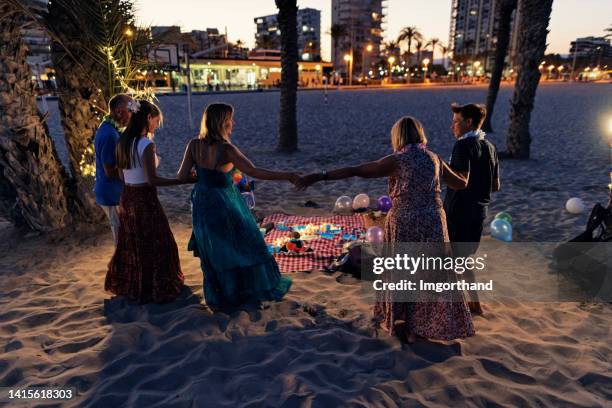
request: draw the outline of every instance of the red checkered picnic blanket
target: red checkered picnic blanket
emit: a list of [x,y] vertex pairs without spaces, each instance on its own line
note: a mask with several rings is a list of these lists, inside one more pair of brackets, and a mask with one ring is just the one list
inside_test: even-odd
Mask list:
[[[274,255],[281,272],[302,271],[320,269],[328,265],[342,253],[342,234],[338,234],[332,239],[328,239],[320,238],[305,242],[306,246],[312,248],[312,252],[297,254],[284,254],[282,253]],[[286,227],[291,227],[297,225],[306,225],[311,223],[316,225],[326,223],[338,225],[342,229],[343,233],[352,233],[354,229],[364,230],[364,223],[361,215],[321,217],[317,216],[308,217],[298,216],[293,216],[279,213],[268,216],[263,220],[262,225],[273,223],[284,222]],[[278,238],[286,236],[290,234],[290,232],[273,229],[265,237],[266,243],[271,244]]]

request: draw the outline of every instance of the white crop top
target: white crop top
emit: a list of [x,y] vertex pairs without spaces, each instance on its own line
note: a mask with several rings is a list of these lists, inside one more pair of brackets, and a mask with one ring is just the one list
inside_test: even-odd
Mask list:
[[[153,144],[153,141],[146,137],[141,137],[138,142],[137,148],[137,152],[136,152],[138,160],[134,160],[134,149],[132,148],[130,157],[132,157],[131,168],[122,170],[125,184],[131,185],[147,183],[147,179],[145,173],[143,165],[143,153],[147,146]],[[159,157],[156,156],[156,167],[159,166]]]

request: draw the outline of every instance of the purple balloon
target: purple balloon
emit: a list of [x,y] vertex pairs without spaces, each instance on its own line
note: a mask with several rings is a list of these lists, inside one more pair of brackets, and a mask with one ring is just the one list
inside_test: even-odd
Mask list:
[[384,238],[384,230],[377,226],[373,226],[369,228],[368,229],[366,235],[366,241],[373,244],[378,244],[383,242]]
[[377,208],[378,210],[383,212],[387,212],[391,209],[392,205],[392,200],[387,196],[385,195],[378,198],[377,205],[378,203]]

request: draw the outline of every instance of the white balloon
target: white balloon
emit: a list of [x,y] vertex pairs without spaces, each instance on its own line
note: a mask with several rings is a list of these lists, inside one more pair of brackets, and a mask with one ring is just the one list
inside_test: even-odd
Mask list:
[[334,211],[337,212],[348,212],[352,210],[351,205],[352,207],[352,200],[350,197],[346,196],[340,196],[336,201],[335,205],[334,206]]
[[370,199],[368,195],[364,193],[361,193],[356,196],[353,201],[352,204],[353,209],[357,210],[361,209],[365,209],[369,207],[370,201]]
[[574,197],[569,199],[566,203],[566,209],[569,213],[574,214],[579,214],[583,213],[586,209],[586,207],[582,199],[581,199],[577,197]]

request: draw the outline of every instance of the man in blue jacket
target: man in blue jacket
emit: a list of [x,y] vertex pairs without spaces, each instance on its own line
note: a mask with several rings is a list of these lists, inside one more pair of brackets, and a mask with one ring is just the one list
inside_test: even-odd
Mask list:
[[104,118],[95,135],[94,143],[96,158],[96,180],[94,189],[96,201],[102,208],[109,219],[114,240],[116,245],[119,225],[119,220],[117,211],[121,194],[123,187],[123,183],[119,176],[119,171],[116,165],[115,150],[121,132],[127,125],[131,117],[131,113],[128,106],[132,99],[128,94],[117,94],[109,100],[109,112]]

